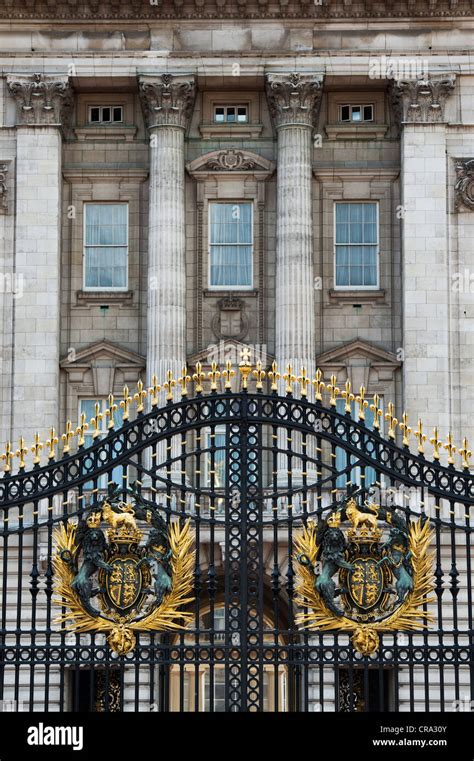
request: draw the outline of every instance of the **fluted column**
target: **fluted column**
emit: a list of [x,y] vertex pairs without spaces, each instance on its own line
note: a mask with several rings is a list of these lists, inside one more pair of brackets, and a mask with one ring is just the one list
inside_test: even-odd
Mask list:
[[322,81],[322,75],[292,74],[267,74],[266,86],[268,103],[277,133],[278,145],[277,170],[276,286],[276,338],[275,355],[280,369],[291,363],[297,372],[304,365],[311,374],[314,370],[316,350],[315,339],[311,185],[312,181],[312,134],[320,104]]
[[72,95],[67,76],[36,74],[7,75],[8,91],[16,101],[16,209],[15,232],[15,277],[22,290],[13,301],[13,404],[11,430],[14,442],[22,434],[29,442],[37,429],[43,436],[51,426],[58,427],[60,320],[62,147],[62,129],[67,128],[72,108]]
[[141,77],[139,84],[141,97],[150,137],[149,226],[148,271],[147,356],[147,373],[149,381],[155,373],[161,383],[164,379],[167,371],[171,370],[177,378],[186,362],[186,300],[185,233],[185,189],[184,136],[188,125],[195,97],[195,83],[192,76],[180,77],[168,74],[155,77]]
[[[311,192],[312,180],[312,132],[316,122],[322,92],[322,75],[292,74],[268,74],[266,81],[267,100],[277,133],[278,148],[277,161],[276,289],[276,320],[275,357],[282,375],[289,364],[297,376],[304,366],[310,376],[314,378],[316,349],[313,263],[312,206]],[[288,459],[282,453],[278,458],[278,483],[283,487],[289,484]],[[301,460],[296,460],[291,470],[291,484],[296,487],[303,479]],[[278,432],[278,449],[287,449],[287,436],[283,429]],[[293,434],[292,451],[297,455],[302,453],[300,436]],[[314,467],[307,467],[307,484],[317,481]],[[311,457],[315,454],[310,446],[305,452]],[[281,393],[284,393],[284,385],[281,381]]]

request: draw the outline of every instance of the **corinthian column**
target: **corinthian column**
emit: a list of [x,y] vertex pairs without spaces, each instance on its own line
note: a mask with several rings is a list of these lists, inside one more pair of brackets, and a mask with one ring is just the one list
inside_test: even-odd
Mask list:
[[268,74],[266,81],[267,100],[277,133],[278,144],[277,173],[276,285],[276,338],[275,357],[281,369],[290,363],[297,372],[304,365],[311,374],[315,364],[315,322],[314,307],[311,193],[312,171],[312,135],[321,99],[322,75],[293,74]]
[[13,409],[10,429],[14,440],[22,435],[31,440],[36,429],[44,435],[51,426],[58,428],[60,296],[62,149],[61,129],[67,125],[71,113],[72,97],[67,76],[35,74],[7,75],[8,91],[16,101],[16,210],[15,233],[15,270],[16,292],[13,302]]
[[172,370],[176,378],[186,362],[186,305],[185,298],[186,286],[185,253],[184,137],[189,121],[195,98],[195,82],[192,76],[184,77],[165,74],[155,77],[141,77],[139,83],[141,99],[150,136],[149,231],[147,346],[147,372],[149,381],[155,373],[161,383],[164,379],[167,370]]

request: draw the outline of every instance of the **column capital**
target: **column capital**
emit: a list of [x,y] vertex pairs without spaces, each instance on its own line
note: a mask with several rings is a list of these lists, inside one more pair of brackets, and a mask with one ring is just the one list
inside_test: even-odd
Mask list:
[[139,91],[143,109],[148,128],[163,126],[174,126],[187,129],[191,115],[196,93],[195,79],[193,75],[182,76],[167,73],[157,76],[139,76]]
[[270,112],[276,128],[293,125],[302,125],[314,127],[318,113],[322,94],[323,74],[303,74],[295,72],[289,74],[283,73],[270,73],[266,75],[266,93]]
[[17,125],[38,126],[68,126],[72,112],[72,92],[68,75],[48,75],[40,73],[30,74],[8,74],[6,78],[9,92],[16,100],[17,108]]
[[449,96],[453,92],[456,78],[455,74],[444,74],[436,76],[427,76],[421,79],[405,80],[397,80],[392,83],[391,92],[392,107],[395,119],[399,124],[408,123],[439,123],[445,120],[444,110],[446,101]]

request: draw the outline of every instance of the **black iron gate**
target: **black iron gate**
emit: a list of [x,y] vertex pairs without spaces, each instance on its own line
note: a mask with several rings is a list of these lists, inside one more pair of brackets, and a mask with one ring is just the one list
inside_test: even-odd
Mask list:
[[[24,443],[14,456],[9,446],[4,454],[5,472],[0,482],[0,515],[2,520],[0,666],[0,700],[10,702],[13,710],[172,711],[364,711],[461,710],[474,699],[472,603],[472,525],[470,515],[474,494],[467,441],[457,451],[449,436],[446,445],[433,433],[434,460],[427,459],[421,423],[412,435],[405,416],[400,427],[389,404],[383,413],[377,395],[369,406],[363,388],[355,399],[348,383],[341,395],[334,377],[325,386],[318,371],[314,380],[285,373],[286,389],[282,395],[276,366],[267,374],[243,361],[235,373],[229,364],[221,374],[214,366],[205,390],[200,366],[191,380],[184,371],[178,395],[171,375],[162,389],[156,384],[148,391],[148,409],[141,383],[133,399],[126,388],[122,402],[124,423],[115,427],[116,402],[111,395],[106,415],[108,434],[101,439],[98,417],[79,425],[75,452],[68,434],[59,453],[54,430],[42,452],[38,439],[32,449],[34,464],[28,465]],[[191,601],[186,604],[186,626],[172,631],[136,631],[135,647],[125,654],[114,652],[101,630],[76,633],[55,620],[64,609],[55,592],[55,530],[94,512],[111,490],[127,501],[133,496],[169,523],[189,520],[195,548]],[[428,627],[417,631],[388,631],[380,634],[380,647],[369,655],[358,652],[346,631],[311,631],[298,625],[298,563],[294,541],[308,521],[320,521],[352,494],[363,512],[365,501],[376,500],[385,514],[411,519],[426,515],[433,530],[433,601],[424,606],[434,617]]]

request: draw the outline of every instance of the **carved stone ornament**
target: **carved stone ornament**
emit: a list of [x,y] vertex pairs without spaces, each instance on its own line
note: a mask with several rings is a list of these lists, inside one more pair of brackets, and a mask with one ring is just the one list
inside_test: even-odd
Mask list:
[[455,208],[459,209],[460,206],[464,206],[470,210],[474,210],[474,158],[458,160],[456,165],[455,202]]
[[218,311],[213,318],[211,327],[216,337],[219,339],[233,338],[239,341],[243,340],[247,334],[249,325],[248,319],[244,312],[244,302],[240,299],[231,296],[221,299],[218,303]]
[[206,163],[206,168],[213,171],[250,170],[256,168],[256,162],[246,157],[242,151],[231,149],[219,151],[217,156]]
[[8,196],[7,179],[9,164],[2,162],[0,165],[0,214],[5,214],[8,210]]
[[80,20],[100,21],[108,20],[205,19],[292,19],[356,19],[469,17],[472,12],[471,0],[400,0],[396,3],[391,0],[381,0],[375,4],[371,2],[364,3],[351,0],[311,3],[306,0],[282,0],[278,3],[257,2],[250,0],[217,0],[144,0],[130,0],[126,3],[109,0],[31,0],[27,3],[0,3],[0,18],[27,20],[50,19],[55,21]]
[[193,108],[196,92],[195,80],[193,76],[182,77],[167,73],[156,77],[149,78],[141,77],[139,81],[139,90],[143,109],[148,128],[163,126],[173,126],[187,129]]
[[443,76],[409,80],[398,80],[393,84],[392,93],[392,106],[394,114],[405,123],[429,123],[444,122],[444,113],[446,100],[453,90],[455,83],[455,74],[450,74]]
[[68,76],[54,75],[47,75],[39,73],[22,75],[7,75],[7,84],[10,94],[15,98],[17,105],[17,124],[31,126],[39,125],[43,126],[54,125],[69,126],[73,102],[71,89]]
[[296,72],[289,74],[269,73],[266,78],[266,93],[270,112],[276,128],[292,125],[305,125],[311,127],[315,125],[321,101],[323,78],[323,74],[301,74]]

